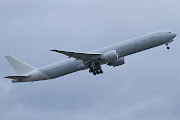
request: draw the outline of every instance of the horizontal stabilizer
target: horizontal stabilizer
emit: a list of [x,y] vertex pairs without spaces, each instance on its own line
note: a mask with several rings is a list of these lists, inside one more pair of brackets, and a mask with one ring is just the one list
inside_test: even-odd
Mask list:
[[55,50],[49,50],[52,51],[57,52],[68,56],[71,57],[81,60],[92,60],[100,58],[102,55],[102,53],[90,53],[78,52],[64,51],[53,49]]
[[29,76],[8,76],[4,78],[15,79],[23,79],[31,77]]

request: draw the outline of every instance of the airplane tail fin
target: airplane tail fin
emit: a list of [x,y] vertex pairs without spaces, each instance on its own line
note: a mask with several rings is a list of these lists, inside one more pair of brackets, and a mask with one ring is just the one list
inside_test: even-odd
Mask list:
[[36,69],[37,68],[35,68],[24,62],[14,57],[15,56],[7,55],[9,56],[5,56],[5,57],[9,63],[11,65],[18,75],[22,75],[32,71]]

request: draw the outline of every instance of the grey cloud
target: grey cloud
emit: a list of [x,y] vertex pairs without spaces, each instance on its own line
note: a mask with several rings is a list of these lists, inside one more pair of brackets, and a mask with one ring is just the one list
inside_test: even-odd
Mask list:
[[31,83],[13,84],[8,80],[2,77],[9,75],[16,75],[4,58],[5,55],[11,54],[35,67],[41,67],[48,64],[68,58],[60,54],[47,51],[54,48],[63,50],[84,51],[89,51],[103,47],[151,32],[162,30],[170,30],[180,34],[179,25],[180,18],[179,13],[179,0],[166,1],[162,0],[139,0],[135,1],[127,0],[75,0],[62,1],[56,0],[49,1],[45,0],[34,0],[30,1],[18,0],[0,0],[0,39],[1,40],[0,63],[1,68],[0,75],[0,119],[5,120],[42,119],[46,120],[50,119],[77,120],[92,119],[97,120],[101,119],[106,120],[112,119],[114,120],[125,119],[130,120],[135,119],[139,120],[150,119],[178,120],[180,118],[179,113],[180,109],[179,104],[180,99],[179,92],[180,81],[179,64],[180,58],[178,53],[179,49],[179,36],[170,44],[171,50],[167,51],[165,46],[162,46],[126,57],[126,64],[122,66],[115,68],[107,66],[103,66],[104,74],[99,76],[93,76],[86,71],[82,71],[52,80]]

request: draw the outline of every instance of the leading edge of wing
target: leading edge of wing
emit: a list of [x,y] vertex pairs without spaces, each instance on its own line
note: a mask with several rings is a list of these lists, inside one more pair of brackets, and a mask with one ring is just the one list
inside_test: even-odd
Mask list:
[[91,60],[92,59],[97,59],[101,57],[102,55],[102,53],[91,53],[79,52],[65,51],[53,49],[54,50],[49,50],[52,51],[57,52],[68,56],[71,57],[78,59],[84,60],[87,59],[85,60],[89,59]]

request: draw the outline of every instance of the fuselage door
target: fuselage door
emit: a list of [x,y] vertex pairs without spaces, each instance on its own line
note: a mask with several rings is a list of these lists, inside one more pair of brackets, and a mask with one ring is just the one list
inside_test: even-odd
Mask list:
[[158,33],[158,35],[157,35],[159,39],[162,39],[162,33]]

